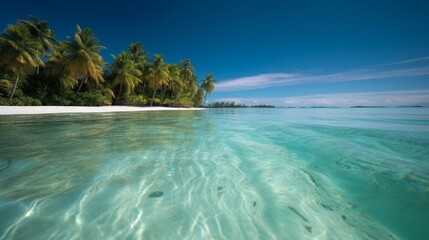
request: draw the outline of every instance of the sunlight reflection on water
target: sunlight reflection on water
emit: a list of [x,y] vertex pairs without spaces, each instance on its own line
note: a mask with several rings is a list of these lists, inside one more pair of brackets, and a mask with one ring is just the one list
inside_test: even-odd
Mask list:
[[48,115],[40,116],[0,116],[0,239],[178,239],[334,239],[428,239],[427,214],[429,210],[429,109],[398,108],[398,109],[211,109],[204,111]]

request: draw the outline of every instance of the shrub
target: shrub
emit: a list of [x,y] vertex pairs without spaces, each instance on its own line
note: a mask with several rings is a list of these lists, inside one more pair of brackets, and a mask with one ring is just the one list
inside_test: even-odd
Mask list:
[[9,99],[1,97],[0,98],[0,106],[5,106],[10,105]]
[[147,104],[147,100],[143,97],[145,96],[139,95],[131,95],[133,96],[129,96],[128,101],[130,105],[137,106],[143,106]]
[[160,99],[158,98],[153,98],[153,105],[159,105],[160,101]]
[[77,106],[102,106],[104,103],[104,97],[102,93],[98,90],[94,90],[96,91],[91,91],[79,93],[76,94],[76,96],[74,104]]
[[41,106],[42,104],[42,102],[38,99],[33,98],[31,97],[25,96],[21,96],[19,97],[13,98],[12,100],[8,100],[6,105],[21,106]]
[[75,93],[72,91],[68,91],[62,92],[57,95],[52,96],[50,100],[48,103],[49,105],[70,106],[100,106],[104,105],[105,101],[103,94],[98,90],[94,90],[92,91]]
[[165,98],[161,104],[163,106],[170,106],[170,105],[172,102],[173,101],[167,98],[166,99]]
[[3,80],[0,80],[0,96],[7,97],[7,96],[12,88],[13,86],[13,82],[5,79],[1,79]]
[[194,106],[194,102],[191,96],[186,96],[182,95],[175,100],[170,103],[170,106],[175,107],[192,107]]

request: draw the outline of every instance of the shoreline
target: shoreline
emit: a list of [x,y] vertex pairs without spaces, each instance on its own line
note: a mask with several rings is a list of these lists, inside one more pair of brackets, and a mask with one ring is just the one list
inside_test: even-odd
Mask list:
[[156,111],[181,111],[204,110],[204,108],[184,108],[162,107],[142,107],[120,106],[103,106],[97,107],[75,106],[0,106],[0,115],[25,115],[48,114],[73,113],[99,113],[122,112],[133,112]]

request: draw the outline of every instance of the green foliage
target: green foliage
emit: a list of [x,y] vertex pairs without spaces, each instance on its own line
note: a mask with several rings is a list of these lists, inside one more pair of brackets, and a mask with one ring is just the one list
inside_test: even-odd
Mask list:
[[115,99],[115,95],[113,91],[113,90],[107,87],[101,87],[100,90],[103,96],[103,105],[112,105],[113,103],[114,97]]
[[74,92],[73,92],[67,91],[69,92],[64,92],[60,94],[56,94],[50,97],[52,98],[48,99],[48,104],[46,105],[63,106],[71,106],[75,105],[73,103]]
[[35,99],[27,96],[21,96],[11,99],[5,98],[1,98],[0,96],[0,105],[19,106],[41,106],[42,104],[40,100],[39,99]]
[[158,98],[152,98],[153,104],[158,105],[159,105],[160,101],[160,99]]
[[29,30],[25,27],[13,25],[9,25],[6,29],[0,36],[0,66],[5,66],[9,69],[16,75],[16,79],[13,87],[10,93],[10,99],[12,99],[14,95],[19,81],[20,73],[28,71],[32,68],[42,66],[44,65],[43,61],[39,58],[38,50],[37,52],[38,43],[32,40]]
[[104,102],[104,97],[102,93],[98,90],[94,90],[96,91],[92,91],[77,93],[76,96],[75,100],[74,105],[79,106],[102,106]]
[[188,86],[193,80],[195,75],[195,68],[191,63],[189,59],[185,59],[187,60],[182,61],[179,63],[180,71],[180,77]]
[[4,65],[11,70],[16,74],[20,73],[22,71],[28,70],[35,67],[43,66],[42,60],[38,57],[37,50],[36,51],[38,44],[31,40],[29,31],[25,28],[20,26],[13,25],[9,25],[6,29],[0,36],[0,65]]
[[31,39],[39,45],[36,48],[42,55],[47,56],[47,51],[55,48],[53,47],[58,45],[57,39],[56,41],[53,36],[53,31],[49,28],[49,24],[46,20],[42,20],[32,16],[30,21],[26,20],[19,20],[18,22],[19,26],[21,26],[27,29],[30,35],[30,39]]
[[172,100],[167,98],[168,99],[164,99],[161,104],[163,106],[170,106],[170,105],[173,101]]
[[[170,80],[170,75],[169,68],[168,64],[165,63],[162,55],[155,54],[154,56],[155,58],[152,64],[149,68],[148,70],[149,88],[150,86],[154,90],[151,102],[151,107],[154,103],[158,103],[155,101],[155,97],[157,89],[168,85]],[[158,102],[159,104],[159,100],[158,98]]]
[[[142,66],[147,62],[147,52],[143,50],[143,46],[141,42],[136,42],[138,43],[131,43],[128,48],[129,53],[132,55],[132,59],[137,65]],[[141,68],[140,70],[142,70]]]
[[78,85],[78,81],[77,80],[69,70],[67,67],[67,64],[63,55],[58,52],[54,52],[50,57],[49,60],[46,64],[46,75],[50,77],[55,78],[57,83],[59,83],[60,86],[62,90],[72,90]]
[[198,107],[202,105],[204,97],[204,93],[202,89],[200,88],[198,88],[197,93],[194,95],[193,100],[193,106]]
[[22,84],[20,89],[24,94],[33,98],[39,99],[43,105],[48,105],[48,99],[54,94],[61,92],[61,89],[55,78],[45,74],[45,68],[41,68],[39,75],[35,72],[22,77]]
[[194,100],[192,95],[190,94],[180,94],[175,100],[170,103],[170,106],[175,107],[193,107],[194,105]]
[[6,98],[0,97],[0,106],[6,106],[10,105],[9,102],[10,100]]
[[135,88],[141,81],[139,77],[142,73],[137,67],[137,65],[132,59],[133,56],[129,53],[123,52],[116,57],[114,56],[114,62],[109,66],[114,77],[113,82],[114,87],[119,85],[120,90],[119,91],[119,96],[127,96],[133,93]]
[[205,77],[205,79],[202,84],[201,87],[205,92],[204,100],[203,104],[207,103],[206,102],[207,94],[211,94],[214,90],[215,89],[215,85],[213,85],[217,82],[214,78],[214,75],[212,74],[206,74]]
[[5,97],[7,97],[9,94],[13,86],[13,85],[12,81],[7,80],[5,79],[1,79],[0,82],[0,96]]
[[78,90],[79,91],[83,83],[87,83],[90,81],[97,85],[104,82],[103,73],[104,60],[98,52],[106,48],[97,44],[99,40],[93,36],[94,34],[90,27],[82,30],[78,24],[74,38],[62,43],[61,48],[63,52],[61,62],[64,63],[66,71],[72,75],[80,78],[81,84]]
[[147,104],[147,99],[143,98],[145,97],[141,95],[131,95],[130,97],[129,95],[128,102],[129,104],[135,106],[143,106]]
[[61,94],[57,94],[52,97],[49,102],[49,105],[70,106],[103,106],[105,101],[104,96],[100,90],[93,90],[91,91],[85,92],[75,93],[71,91],[62,92]]

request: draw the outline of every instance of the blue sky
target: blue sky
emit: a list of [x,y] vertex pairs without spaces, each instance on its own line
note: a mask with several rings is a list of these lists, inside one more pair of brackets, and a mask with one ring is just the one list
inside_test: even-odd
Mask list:
[[6,1],[0,10],[0,26],[5,27],[31,15],[48,20],[55,31],[58,40],[74,34],[76,24],[93,29],[101,44],[107,47],[102,53],[107,63],[112,60],[110,54],[117,54],[132,42],[142,41],[149,54],[162,53],[168,62],[175,62],[188,57],[195,66],[201,79],[205,73],[214,73],[218,82],[216,91],[207,98],[209,102],[220,100],[236,101],[248,104],[273,104],[281,106],[302,106],[327,105],[334,106],[357,105],[402,105],[429,104],[429,1],[424,1],[366,0],[358,1],[345,0],[337,1],[287,1],[283,0],[237,1],[214,0],[200,1],[168,1],[164,0],[150,1],[49,1]]

